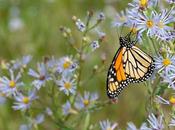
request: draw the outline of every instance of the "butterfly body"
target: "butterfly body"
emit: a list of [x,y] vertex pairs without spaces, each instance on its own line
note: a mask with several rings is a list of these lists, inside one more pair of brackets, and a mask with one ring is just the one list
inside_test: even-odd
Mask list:
[[111,65],[110,66],[107,77],[107,93],[108,97],[112,99],[116,98],[120,94],[123,89],[131,83],[135,83],[142,82],[148,79],[152,75],[154,68],[153,58],[135,46],[136,41],[131,41],[130,37],[128,35],[125,37],[120,37],[119,42],[120,40],[120,47],[114,57]]

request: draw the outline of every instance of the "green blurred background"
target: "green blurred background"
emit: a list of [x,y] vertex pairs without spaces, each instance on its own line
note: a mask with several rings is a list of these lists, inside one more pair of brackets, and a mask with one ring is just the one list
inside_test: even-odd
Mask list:
[[[115,11],[122,10],[126,8],[129,0],[57,0],[0,0],[0,60],[7,60],[19,58],[27,54],[31,54],[34,60],[41,60],[43,56],[49,56],[53,55],[58,58],[65,55],[70,55],[75,53],[74,51],[70,51],[69,46],[59,30],[60,25],[66,26],[72,29],[73,36],[77,39],[81,36],[71,19],[73,15],[77,16],[79,18],[84,21],[88,10],[92,10],[95,12],[104,12],[106,16],[106,20],[102,23],[101,27],[102,31],[106,32],[107,37],[106,41],[101,45],[101,48],[94,52],[88,60],[88,65],[85,61],[85,66],[83,72],[84,76],[83,74],[84,80],[88,74],[89,70],[92,70],[94,65],[100,63],[100,55],[105,52],[107,56],[106,68],[104,72],[98,75],[87,83],[84,87],[85,90],[96,91],[100,93],[100,100],[104,101],[108,99],[106,95],[106,78],[107,70],[116,51],[119,45],[117,42],[118,41],[117,36],[116,29],[111,26],[112,19],[114,21]],[[92,124],[101,120],[108,119],[115,122],[118,122],[120,127],[123,128],[125,127],[127,122],[132,121],[138,126],[140,126],[141,122],[145,120],[146,114],[145,109],[145,105],[147,98],[146,93],[147,89],[142,82],[142,84],[135,84],[136,87],[129,87],[123,91],[124,92],[120,95],[118,104],[111,105],[104,108],[99,111],[94,113],[91,122]],[[20,112],[16,111],[14,112],[11,107],[11,103],[7,103],[6,105],[0,106],[0,130],[18,130],[20,124],[23,123],[20,117]],[[78,43],[81,40],[77,40]],[[93,36],[90,38],[93,39]]]

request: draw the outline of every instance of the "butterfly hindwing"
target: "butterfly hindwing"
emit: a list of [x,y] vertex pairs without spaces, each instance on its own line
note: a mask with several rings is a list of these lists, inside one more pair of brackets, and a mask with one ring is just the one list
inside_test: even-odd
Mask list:
[[[126,51],[123,58],[124,58],[124,63],[125,73],[129,75],[129,77],[128,77],[131,83],[134,82],[140,82],[144,81],[150,77],[152,75],[154,67],[153,58],[144,52],[139,49],[138,47],[134,46],[132,47]],[[128,60],[125,60],[126,59]]]

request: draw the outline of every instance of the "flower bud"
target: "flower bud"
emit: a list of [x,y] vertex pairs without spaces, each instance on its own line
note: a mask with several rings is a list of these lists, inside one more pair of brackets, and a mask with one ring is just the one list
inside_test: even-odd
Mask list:
[[77,17],[76,16],[72,16],[72,19],[75,23],[77,21]]

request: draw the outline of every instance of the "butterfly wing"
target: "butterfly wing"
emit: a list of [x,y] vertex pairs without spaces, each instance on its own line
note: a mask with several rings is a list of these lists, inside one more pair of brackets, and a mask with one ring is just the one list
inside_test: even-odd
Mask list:
[[124,87],[128,86],[129,83],[142,82],[149,78],[152,74],[154,69],[154,63],[153,58],[141,50],[138,47],[134,46],[130,47],[132,48],[120,47],[119,49],[114,57],[114,58],[108,72],[107,81],[107,94],[109,97],[110,98],[114,98],[118,96],[120,94]]
[[154,63],[153,58],[141,50],[137,47],[136,46],[132,46],[131,48],[126,51],[123,55],[123,61],[125,72],[125,73],[127,76],[128,82],[130,82],[132,83],[145,81],[147,79],[152,75],[154,68]]
[[110,98],[114,98],[118,96],[123,89],[124,87],[128,85],[128,81],[126,75],[125,76],[125,71],[123,67],[123,52],[127,51],[125,47],[120,47],[116,54],[108,71],[107,80],[107,94],[109,97]]

